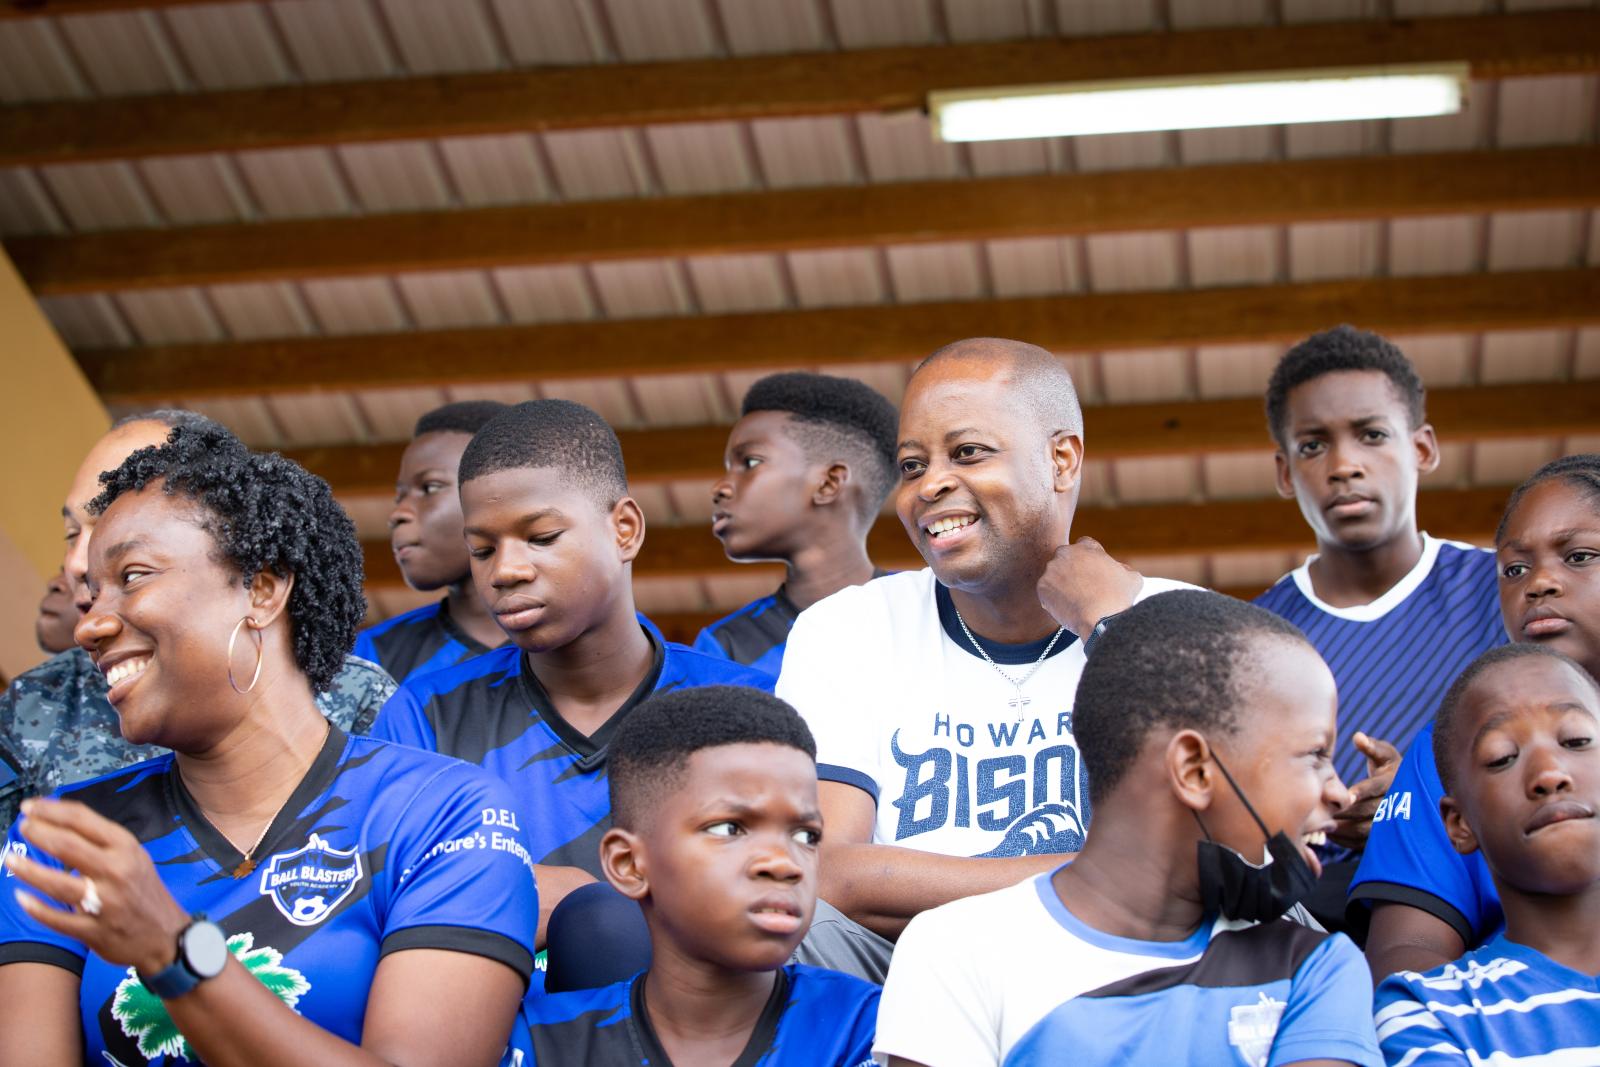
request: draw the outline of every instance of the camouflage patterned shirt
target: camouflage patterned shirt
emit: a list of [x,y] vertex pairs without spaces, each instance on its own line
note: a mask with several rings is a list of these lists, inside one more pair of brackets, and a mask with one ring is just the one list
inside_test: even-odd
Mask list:
[[[18,676],[0,697],[0,826],[10,826],[24,797],[47,794],[61,786],[102,775],[165,752],[157,746],[129,744],[121,735],[117,714],[106,698],[109,686],[87,652],[75,647]],[[383,669],[363,659],[348,655],[330,690],[315,697],[320,709],[339,729],[352,734],[367,733],[382,706],[396,690],[396,683]]]

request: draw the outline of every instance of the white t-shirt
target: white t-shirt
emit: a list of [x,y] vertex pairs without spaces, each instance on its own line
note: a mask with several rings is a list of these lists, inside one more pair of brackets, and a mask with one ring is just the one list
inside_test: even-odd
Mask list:
[[1263,1067],[1323,1058],[1361,1065],[1382,1065],[1372,1021],[1370,980],[1362,955],[1348,939],[1282,920],[1260,925],[1221,919],[1203,923],[1182,942],[1147,942],[1107,934],[1085,924],[1062,904],[1049,873],[996,892],[961,899],[914,917],[898,942],[880,1004],[873,1052],[881,1064],[892,1054],[931,1067],[968,1067],[1072,1064],[1076,1067],[1187,1063]]
[[[952,621],[942,623],[932,570],[889,575],[836,593],[802,612],[790,633],[776,693],[802,713],[816,740],[819,779],[853,784],[871,794],[878,804],[873,843],[900,845],[953,856],[1011,856],[1075,852],[1081,848],[1090,817],[1086,778],[1072,731],[1072,707],[1085,659],[1080,643],[1068,632],[1024,687],[1020,722],[1015,689],[985,661]],[[1188,586],[1171,580],[1146,578],[1137,599]],[[1013,679],[1026,674],[1045,642],[1039,642],[1020,663],[1000,663]]]

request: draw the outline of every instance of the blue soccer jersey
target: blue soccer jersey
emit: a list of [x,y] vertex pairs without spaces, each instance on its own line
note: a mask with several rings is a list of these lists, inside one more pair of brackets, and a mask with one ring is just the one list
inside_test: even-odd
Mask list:
[[561,718],[518,647],[510,644],[447,669],[414,678],[402,686],[380,714],[372,735],[477,763],[511,785],[537,863],[580,867],[600,878],[597,844],[611,823],[605,768],[609,739],[629,712],[653,692],[720,684],[749,686],[770,691],[774,682],[769,676],[650,635],[656,658],[651,671],[617,712],[591,736],[582,735]]
[[[695,650],[753,667],[776,678],[780,674],[789,633],[802,610],[787,595],[785,584],[773,594],[754,600],[701,630],[694,643]],[[893,573],[876,567],[871,578],[875,579]]]
[[1364,959],[1346,936],[1312,930],[1286,919],[1256,924],[1206,918],[1182,941],[1144,941],[1108,934],[1084,922],[1064,906],[1048,872],[999,891],[958,900],[914,917],[898,941],[881,1001],[875,1052],[883,1060],[893,1055],[933,1067],[1141,1067],[1179,1063],[1279,1067],[1314,1059],[1373,1067],[1381,1062],[1371,1015],[1371,982]]
[[[352,1043],[360,1043],[372,976],[385,954],[408,949],[443,949],[495,959],[529,979],[538,904],[530,855],[518,830],[505,784],[469,765],[333,729],[311,768],[265,834],[252,865],[203,816],[183,785],[171,753],[57,792],[123,825],[143,843],[171,894],[186,911],[205,914],[227,933],[230,947],[245,966],[300,1015]],[[104,961],[79,942],[41,927],[23,913],[9,890],[0,894],[0,964],[27,961],[56,965],[79,974],[85,1062],[131,1065],[195,1059],[161,1002],[138,982],[132,969]],[[29,846],[13,826],[6,847],[43,862],[55,862]],[[525,1037],[520,1024],[512,1042],[521,1050]]]
[[[1254,602],[1299,627],[1330,666],[1338,686],[1340,732],[1347,738],[1357,731],[1387,741],[1403,753],[1424,723],[1430,720],[1453,679],[1482,652],[1507,642],[1499,610],[1495,558],[1493,552],[1456,542],[1438,540],[1423,534],[1423,555],[1410,573],[1374,603],[1342,609],[1325,604],[1314,593],[1306,565],[1288,574]],[[1347,742],[1335,754],[1335,767],[1347,785],[1367,778],[1365,756]]]
[[1446,832],[1439,805],[1444,792],[1433,754],[1434,723],[1429,723],[1416,737],[1376,813],[1364,854],[1349,891],[1352,903],[1395,902],[1421,908],[1453,927],[1470,949],[1504,925],[1499,896],[1481,852],[1463,855],[1455,850]]
[[[871,1054],[880,989],[873,984],[837,972],[792,963],[777,971],[773,992],[743,1052],[734,1061],[737,1067],[867,1067],[872,1064]],[[671,1063],[656,1034],[644,1005],[644,974],[608,987],[529,998],[525,1010],[535,1063],[542,1067],[583,1064],[587,1067],[671,1067]]]
[[381,665],[398,683],[413,676],[444,668],[489,651],[489,647],[475,639],[452,620],[446,606],[447,599],[426,605],[390,618],[358,633],[353,655]]
[[780,673],[788,635],[801,611],[781,588],[775,593],[755,600],[701,630],[692,646],[697,651],[746,665],[775,677]]
[[1426,973],[1404,972],[1385,978],[1376,992],[1375,1021],[1382,1050],[1389,1067],[1441,1067],[1460,1064],[1557,1067],[1600,1064],[1600,979],[1561,965],[1531,948],[1509,941],[1503,934],[1452,963]]

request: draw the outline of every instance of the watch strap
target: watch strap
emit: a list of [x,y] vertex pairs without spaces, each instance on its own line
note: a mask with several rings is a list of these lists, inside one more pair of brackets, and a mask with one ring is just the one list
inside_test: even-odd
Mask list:
[[185,935],[195,926],[209,921],[202,915],[198,915],[178,934],[176,955],[173,963],[154,975],[139,975],[140,982],[154,994],[164,1000],[174,999],[190,992],[208,977],[197,974],[189,964],[185,950]]

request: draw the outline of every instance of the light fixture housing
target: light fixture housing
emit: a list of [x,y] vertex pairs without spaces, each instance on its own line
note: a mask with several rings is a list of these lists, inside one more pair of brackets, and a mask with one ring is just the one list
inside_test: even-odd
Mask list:
[[1321,69],[938,91],[929,94],[928,107],[937,139],[954,142],[1433,116],[1456,113],[1464,107],[1469,67],[1465,62],[1396,66]]

